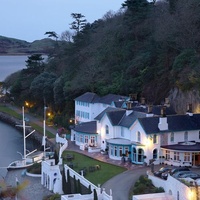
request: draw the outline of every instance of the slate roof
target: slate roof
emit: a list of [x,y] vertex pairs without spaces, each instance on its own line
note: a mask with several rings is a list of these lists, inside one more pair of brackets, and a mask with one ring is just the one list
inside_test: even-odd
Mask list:
[[112,94],[108,94],[108,95],[101,97],[99,103],[101,103],[111,105],[112,102],[119,101],[123,101],[127,99],[128,99],[128,97],[120,95]]
[[74,131],[79,132],[90,134],[97,134],[97,122],[95,121],[90,121],[92,122],[87,122],[76,125],[75,126],[73,129]]
[[82,95],[74,99],[77,101],[80,101],[90,103],[98,103],[100,99],[100,98],[97,94],[89,92],[87,92]]
[[[153,114],[158,116],[161,115],[161,108],[164,106],[160,105],[153,105],[152,110],[152,112]],[[136,106],[132,108],[134,109],[132,110],[141,112],[145,113],[148,113],[148,106]],[[172,107],[166,107],[166,115],[173,115],[177,114]]]
[[172,145],[167,145],[161,146],[161,148],[173,150],[182,151],[200,151],[200,143],[198,142],[189,142],[188,144],[183,142],[184,143],[180,143]]
[[106,112],[107,115],[109,119],[113,126],[118,125],[121,120],[125,114],[127,112],[124,110],[120,110],[118,111],[112,111]]
[[138,120],[143,128],[147,134],[151,134],[163,132],[175,132],[182,131],[199,130],[200,128],[200,114],[193,114],[193,116],[185,115],[179,115],[167,116],[168,130],[164,131],[160,131],[158,127],[159,119],[159,117],[154,117],[138,118]]
[[120,122],[119,125],[125,127],[129,128],[138,118],[142,118],[147,116],[146,115],[145,113],[133,111],[132,113],[127,116],[124,116]]
[[95,117],[95,120],[101,120],[104,115],[108,112],[113,111],[118,112],[116,111],[121,111],[122,109],[112,107],[108,107],[98,115]]

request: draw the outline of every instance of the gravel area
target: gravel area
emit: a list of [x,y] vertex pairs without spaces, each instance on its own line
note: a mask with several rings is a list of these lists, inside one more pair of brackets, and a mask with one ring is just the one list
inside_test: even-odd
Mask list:
[[23,170],[11,170],[13,171],[8,171],[8,172],[5,178],[5,181],[8,186],[16,186],[16,176],[20,184],[21,183],[25,181],[29,182],[28,183],[27,186],[21,191],[17,199],[18,200],[42,200],[45,196],[54,194],[48,190],[42,185],[41,184],[41,178],[37,177],[31,177],[26,175],[22,175]]

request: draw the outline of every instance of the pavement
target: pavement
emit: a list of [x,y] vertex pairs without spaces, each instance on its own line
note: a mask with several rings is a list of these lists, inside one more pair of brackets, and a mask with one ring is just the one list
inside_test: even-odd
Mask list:
[[[104,155],[100,153],[88,153],[88,151],[82,151],[74,142],[70,141],[67,150],[72,150],[83,154],[98,160],[112,164],[124,167],[128,170],[114,177],[102,185],[101,187],[105,189],[108,194],[112,193],[113,197],[113,200],[129,200],[129,192],[131,188],[141,175],[146,174],[146,171],[151,168],[138,165],[131,164],[127,162],[123,163],[120,161],[113,160],[108,157],[108,155]],[[16,170],[12,171],[8,171],[8,172],[5,178],[6,184],[14,186],[16,185],[16,176],[20,183],[24,181],[28,181],[29,183],[26,187],[21,193],[22,197],[18,197],[18,199],[29,200],[42,200],[44,196],[52,194],[52,193],[40,184],[40,178],[35,178],[27,176],[22,176],[22,170]],[[43,127],[43,121],[39,118],[28,113],[25,113],[26,117],[32,122],[39,126]],[[47,130],[56,135],[56,129],[52,127],[46,126],[46,130]],[[23,113],[20,109],[16,107],[11,105],[6,105],[9,107],[19,113]],[[51,143],[55,143],[55,139],[51,139]]]

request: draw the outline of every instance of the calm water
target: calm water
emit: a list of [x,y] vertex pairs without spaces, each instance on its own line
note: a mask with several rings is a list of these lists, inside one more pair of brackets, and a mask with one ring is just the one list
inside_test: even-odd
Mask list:
[[26,68],[26,62],[25,62],[28,58],[27,54],[22,56],[0,56],[0,81],[4,81],[6,77],[13,73],[25,68]]
[[7,170],[8,169],[2,167],[6,167],[13,161],[21,158],[20,154],[17,153],[17,151],[23,153],[23,139],[22,135],[19,131],[12,127],[0,121],[0,179],[1,181],[1,176],[5,177]]

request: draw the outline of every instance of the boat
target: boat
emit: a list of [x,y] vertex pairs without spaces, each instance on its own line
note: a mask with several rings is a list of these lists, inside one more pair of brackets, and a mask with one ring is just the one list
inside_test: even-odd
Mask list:
[[[22,158],[21,160],[17,160],[10,163],[7,168],[8,171],[18,169],[23,169],[31,166],[35,163],[39,163],[40,162],[45,158],[46,159],[53,155],[49,152],[47,153],[44,149],[44,153],[43,151],[37,151],[37,149],[33,150],[32,152],[26,153],[27,152],[26,145],[26,138],[30,136],[31,134],[35,132],[35,130],[34,130],[27,135],[26,134],[26,127],[29,127],[25,125],[24,111],[24,107],[22,107],[23,123],[22,125],[16,125],[23,127],[23,139],[24,145],[23,156],[20,152],[16,152],[20,154]],[[43,136],[43,145],[45,142],[45,140]]]

